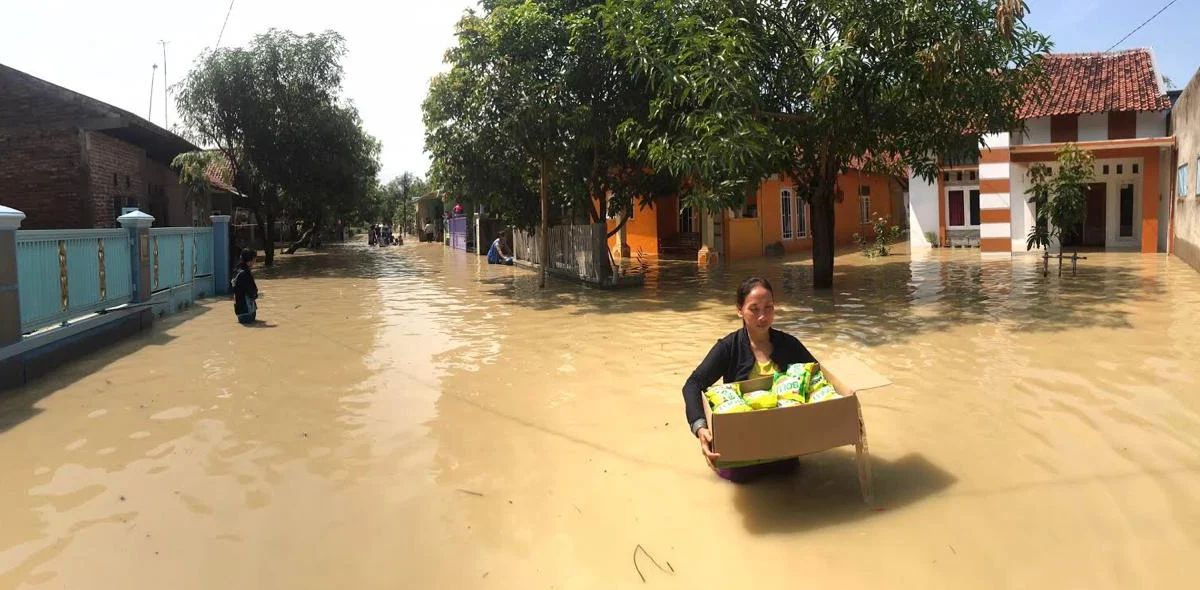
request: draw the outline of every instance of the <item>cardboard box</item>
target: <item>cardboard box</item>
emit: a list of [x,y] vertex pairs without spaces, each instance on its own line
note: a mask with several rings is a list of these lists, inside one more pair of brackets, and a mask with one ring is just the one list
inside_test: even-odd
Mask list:
[[[863,391],[884,387],[892,383],[855,358],[840,358],[819,363],[824,376],[843,397],[811,404],[741,413],[713,415],[708,404],[704,404],[706,417],[713,436],[713,450],[721,455],[718,468],[748,462],[797,457],[847,445],[856,445],[859,475],[865,501],[871,502],[872,494],[866,436],[858,394]],[[765,377],[739,382],[742,392],[759,391],[771,388],[773,378]]]

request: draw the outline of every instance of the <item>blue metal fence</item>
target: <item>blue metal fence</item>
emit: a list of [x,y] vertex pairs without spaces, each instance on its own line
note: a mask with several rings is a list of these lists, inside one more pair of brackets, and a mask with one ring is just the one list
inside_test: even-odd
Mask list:
[[129,302],[132,292],[131,266],[129,237],[126,230],[29,230],[16,232],[19,294],[22,330],[28,332],[109,307]]
[[152,228],[149,233],[152,254],[151,263],[151,291],[158,291],[172,288],[191,283],[194,277],[194,251],[195,247],[194,238],[195,229],[189,228]]
[[212,275],[214,262],[213,249],[214,242],[213,235],[213,229],[209,227],[196,228],[193,235],[194,255],[194,269],[193,273],[195,277],[202,277]]

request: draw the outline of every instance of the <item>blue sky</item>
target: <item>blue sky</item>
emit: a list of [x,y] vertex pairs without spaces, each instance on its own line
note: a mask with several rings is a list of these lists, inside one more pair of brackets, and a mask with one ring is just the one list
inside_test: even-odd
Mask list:
[[[1169,0],[1150,0],[1143,2],[1108,0],[1027,0],[1030,10],[1026,21],[1034,28],[1050,36],[1056,52],[1102,51],[1107,49],[1165,5]],[[1183,88],[1195,74],[1200,66],[1200,3],[1195,0],[1178,0],[1159,16],[1119,45],[1117,49],[1140,47],[1149,47],[1154,50],[1160,73],[1168,76],[1177,87]]]
[[[169,83],[177,83],[202,50],[215,43],[230,5],[230,0],[195,0],[187,3],[156,0],[0,0],[5,27],[0,37],[0,62],[141,115],[149,111],[151,65],[163,63],[159,39],[169,40]],[[464,9],[476,5],[476,0],[337,0],[236,0],[221,44],[245,44],[256,34],[273,27],[305,32],[333,28],[347,37],[345,92],[359,108],[368,131],[383,141],[382,168],[387,178],[407,170],[424,175],[429,159],[423,152],[423,126],[420,107],[429,79],[445,67],[441,62],[444,50],[454,42],[453,25]],[[1051,36],[1058,51],[1103,51],[1164,5],[1167,0],[1030,0],[1029,23]],[[1193,31],[1200,27],[1200,1],[1179,0],[1119,47],[1153,47],[1161,70],[1179,87],[1185,86],[1200,65],[1200,45]],[[163,124],[161,68],[156,81],[152,120]],[[172,104],[170,122],[178,121]]]

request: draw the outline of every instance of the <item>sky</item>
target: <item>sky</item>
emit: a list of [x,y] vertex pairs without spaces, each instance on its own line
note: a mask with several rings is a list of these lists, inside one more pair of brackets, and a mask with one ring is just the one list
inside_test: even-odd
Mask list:
[[[466,8],[477,6],[475,0],[234,0],[231,12],[229,0],[194,0],[186,3],[149,0],[0,0],[4,31],[0,36],[0,63],[146,117],[151,104],[150,85],[153,64],[157,64],[151,120],[163,125],[163,56],[159,40],[167,40],[167,83],[178,83],[203,49],[215,46],[228,10],[229,17],[220,46],[242,45],[269,28],[290,29],[300,33],[336,30],[347,39],[344,92],[359,110],[368,132],[382,141],[382,174],[385,179],[410,171],[424,176],[430,162],[423,150],[423,126],[420,107],[430,79],[445,68],[441,57],[454,42],[453,25]],[[1099,51],[1107,49],[1169,1],[1095,0],[1029,0],[1029,24],[1052,37],[1056,51]],[[1116,48],[1153,47],[1160,70],[1179,87],[1185,86],[1200,66],[1193,30],[1200,21],[1200,1],[1180,0]],[[171,102],[167,112],[170,122],[178,120]]]

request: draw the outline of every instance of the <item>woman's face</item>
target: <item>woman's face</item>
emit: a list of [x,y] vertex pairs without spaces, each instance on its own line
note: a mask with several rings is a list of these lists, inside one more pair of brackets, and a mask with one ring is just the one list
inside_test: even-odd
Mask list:
[[738,314],[744,321],[748,327],[763,330],[770,328],[774,319],[774,304],[771,292],[759,285],[748,294],[742,307],[738,309]]

